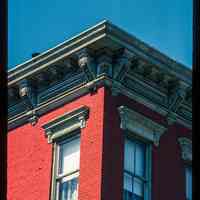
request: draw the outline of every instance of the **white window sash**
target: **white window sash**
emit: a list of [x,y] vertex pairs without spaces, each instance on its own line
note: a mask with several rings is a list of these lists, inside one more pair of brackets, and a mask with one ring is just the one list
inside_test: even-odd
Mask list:
[[[145,176],[139,176],[136,174],[124,169],[124,174],[126,173],[133,177],[132,178],[136,178],[142,182],[143,186],[143,196],[144,200],[151,200],[151,155],[152,145],[148,143],[144,142],[145,146],[145,154],[144,152],[145,159],[144,164]],[[143,142],[141,142],[133,139],[133,143],[134,141],[136,145],[138,142],[139,144]],[[131,138],[126,138],[126,139],[131,141]],[[134,187],[133,183],[132,181],[132,187]],[[123,186],[124,187],[125,187],[125,185]],[[125,163],[125,160],[124,161]],[[133,192],[133,189],[132,190]]]
[[[61,143],[56,143],[56,166],[55,164],[56,171],[55,178],[56,192],[55,197],[56,195],[56,200],[59,200],[60,190],[60,184],[66,182],[67,182],[75,178],[78,178],[79,176],[79,170],[80,166],[77,168],[79,169],[75,168],[74,169],[67,173],[66,172],[62,173],[60,173],[61,171],[61,156],[63,156],[61,152],[62,147],[61,146],[61,145],[65,145],[69,144],[70,146],[70,142],[72,142],[76,140],[78,140],[79,146],[79,155],[80,153],[80,136],[78,133],[77,135],[71,138],[69,138],[60,142]],[[80,154],[77,158],[80,165]],[[78,195],[78,187],[79,183],[78,182],[77,189],[77,197]]]

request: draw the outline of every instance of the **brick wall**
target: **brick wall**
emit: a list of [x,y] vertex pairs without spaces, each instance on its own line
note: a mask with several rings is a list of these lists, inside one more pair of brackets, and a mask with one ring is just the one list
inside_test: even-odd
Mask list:
[[[158,148],[153,145],[152,152],[152,200],[170,200],[185,199],[185,174],[184,170],[185,164],[181,157],[181,149],[177,140],[180,137],[187,137],[191,139],[191,131],[187,128],[179,124],[175,123],[174,125],[168,127],[168,129],[165,133],[160,139],[160,144]],[[105,103],[107,105],[105,115],[105,120],[106,132],[104,152],[104,165],[105,176],[103,180],[107,183],[103,185],[104,190],[103,194],[108,198],[102,198],[106,200],[113,199],[122,200],[122,192],[121,188],[123,184],[122,172],[123,164],[123,151],[124,145],[123,141],[124,137],[122,130],[120,130],[119,125],[120,122],[119,117],[117,110],[118,106],[124,105],[132,109],[141,113],[159,123],[165,124],[165,118],[159,114],[153,111],[141,104],[124,96],[120,95],[114,98],[108,90]]]
[[103,136],[102,138],[103,128],[104,102],[104,88],[99,88],[98,92],[92,95],[88,94],[51,112],[48,113],[40,118],[38,123],[34,126],[27,124],[9,132],[8,137],[8,187],[7,200],[49,200],[50,191],[52,158],[52,144],[48,144],[44,131],[41,127],[43,124],[56,117],[86,104],[90,109],[89,118],[86,125],[86,128],[82,129],[81,136],[80,180],[79,195],[79,200],[101,200],[101,188],[102,166],[102,150]]
[[[47,139],[41,126],[50,120],[72,110],[84,105],[90,108],[89,118],[84,129],[81,130],[81,144],[79,200],[122,200],[123,176],[124,135],[120,127],[120,120],[117,108],[122,105],[126,105],[130,108],[142,113],[160,123],[166,122],[163,117],[140,104],[124,96],[112,96],[109,89],[102,87],[96,93],[83,96],[41,117],[38,123],[34,126],[27,124],[11,131],[8,135],[8,200],[48,200],[50,195],[52,156],[52,145],[47,143]],[[185,192],[184,165],[181,156],[180,148],[176,140],[180,136],[190,137],[188,129],[176,124],[168,128],[167,132],[161,138],[159,147],[153,147],[152,158],[152,200],[171,200],[184,199]]]

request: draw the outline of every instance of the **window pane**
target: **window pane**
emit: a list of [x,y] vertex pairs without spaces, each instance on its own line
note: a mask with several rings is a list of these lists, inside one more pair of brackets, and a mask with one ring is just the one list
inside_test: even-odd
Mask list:
[[191,200],[192,198],[192,171],[191,167],[187,167],[186,170],[186,198]]
[[124,170],[124,183],[123,200],[144,200],[144,188],[145,186],[143,178],[147,178],[145,176],[145,171],[146,165],[145,167],[146,157],[146,145],[137,141],[134,141],[126,139],[125,141]]
[[133,184],[132,186],[133,181],[132,176],[131,176],[126,173],[124,173],[124,189],[131,192],[133,191]]
[[134,196],[132,200],[143,200],[144,198],[135,194],[132,196]]
[[125,146],[124,165],[125,170],[129,171],[130,172],[134,173],[134,153],[135,143],[129,140],[125,140]]
[[77,170],[79,169],[80,157],[80,138],[78,138],[71,141],[61,145],[60,148],[60,166],[60,172],[58,173],[63,173],[67,174]]
[[140,180],[136,178],[134,178],[134,182],[133,185],[134,189],[132,190],[134,190],[134,194],[139,197],[142,197],[143,195],[143,181]]
[[133,195],[133,193],[129,191],[125,190],[123,192],[123,200],[134,200]]
[[78,198],[78,178],[74,178],[74,179],[61,183],[60,184],[59,200],[77,200]]
[[135,171],[136,175],[144,177],[145,175],[145,145],[140,143],[137,143],[136,146],[136,163],[135,167],[136,167]]

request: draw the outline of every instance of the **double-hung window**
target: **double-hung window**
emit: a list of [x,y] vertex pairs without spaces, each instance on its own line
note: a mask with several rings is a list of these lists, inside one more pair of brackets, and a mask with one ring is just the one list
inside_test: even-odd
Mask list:
[[153,121],[147,117],[142,114],[131,109],[125,106],[120,106],[118,109],[120,115],[121,121],[120,126],[124,131],[126,135],[125,143],[124,156],[124,173],[123,196],[123,200],[151,200],[151,153],[152,145],[158,146],[160,138],[164,133],[166,131],[166,127]]
[[187,166],[185,169],[185,174],[186,188],[186,199],[188,200],[192,200],[192,170],[191,166]]
[[192,166],[191,168],[192,160],[192,140],[186,137],[182,137],[178,138],[178,140],[179,143],[181,148],[181,153],[183,161],[184,159],[185,170],[185,192],[186,200],[192,200]]
[[123,200],[144,200],[148,199],[149,193],[149,179],[148,175],[149,175],[147,167],[148,167],[148,148],[148,144],[143,143],[136,140],[130,139],[126,139],[125,141],[124,162],[124,185]]
[[89,113],[89,108],[85,106],[80,107],[80,108],[73,110],[58,117],[48,122],[42,126],[44,128],[46,135],[48,139],[48,143],[53,143],[54,150],[52,175],[51,194],[50,200],[78,200],[79,173],[80,165],[80,141],[81,129],[85,128]]
[[56,200],[78,200],[78,181],[79,173],[80,153],[80,137],[74,137],[76,138],[71,138],[61,142],[57,144],[57,149],[56,154],[57,152],[56,169]]

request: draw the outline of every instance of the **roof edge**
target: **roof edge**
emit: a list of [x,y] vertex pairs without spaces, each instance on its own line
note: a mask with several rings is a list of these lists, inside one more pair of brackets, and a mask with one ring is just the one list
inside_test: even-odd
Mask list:
[[184,65],[174,60],[168,56],[162,53],[146,43],[140,40],[131,34],[125,31],[117,26],[113,24],[108,20],[104,20],[82,32],[50,49],[31,59],[26,61],[23,63],[9,70],[8,71],[8,81],[10,82],[9,78],[13,77],[14,80],[16,75],[17,76],[21,76],[20,74],[24,72],[26,73],[26,70],[30,68],[30,70],[39,63],[43,62],[51,57],[53,57],[50,59],[55,59],[54,56],[60,52],[62,53],[64,49],[73,44],[73,42],[84,39],[86,40],[84,41],[91,40],[89,36],[93,33],[95,32],[97,35],[94,34],[93,38],[97,37],[98,33],[101,34],[101,33],[106,34],[103,36],[110,37],[108,36],[116,37],[118,40],[130,42],[130,45],[138,49],[163,64],[167,66],[169,71],[172,71],[178,74],[180,74],[188,80],[189,77],[189,81],[191,85],[192,83],[192,70]]

